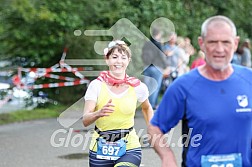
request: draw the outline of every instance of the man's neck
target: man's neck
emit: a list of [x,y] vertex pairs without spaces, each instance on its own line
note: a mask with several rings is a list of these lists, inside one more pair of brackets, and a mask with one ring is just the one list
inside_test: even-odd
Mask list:
[[232,64],[228,65],[225,69],[217,70],[208,65],[204,65],[198,68],[200,74],[206,78],[210,80],[216,81],[220,81],[224,80],[228,78],[232,75],[233,71],[234,71],[232,65],[230,65]]

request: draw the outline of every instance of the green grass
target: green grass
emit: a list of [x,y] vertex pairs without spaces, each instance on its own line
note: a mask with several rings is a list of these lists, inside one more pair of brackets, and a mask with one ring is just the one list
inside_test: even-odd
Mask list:
[[38,119],[51,118],[58,117],[63,110],[66,109],[66,106],[58,105],[56,106],[50,106],[46,108],[38,108],[31,110],[21,110],[13,112],[8,113],[4,113],[0,114],[0,125],[17,122],[21,122],[25,121]]

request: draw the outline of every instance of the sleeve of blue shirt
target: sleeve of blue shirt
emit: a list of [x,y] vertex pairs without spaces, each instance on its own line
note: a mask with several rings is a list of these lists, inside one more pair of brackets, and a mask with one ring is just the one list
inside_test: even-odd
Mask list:
[[154,114],[154,115],[151,121],[151,124],[160,128],[160,129],[164,134],[168,132],[175,126],[176,126],[179,121],[183,118],[185,110],[186,103],[185,88],[180,83],[175,81],[168,89],[167,89],[157,110]]

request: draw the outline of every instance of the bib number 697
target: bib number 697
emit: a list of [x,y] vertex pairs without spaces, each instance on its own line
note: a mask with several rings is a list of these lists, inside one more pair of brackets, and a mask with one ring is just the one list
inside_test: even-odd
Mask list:
[[120,147],[105,146],[103,146],[102,149],[102,153],[105,155],[118,155],[118,153],[120,149]]

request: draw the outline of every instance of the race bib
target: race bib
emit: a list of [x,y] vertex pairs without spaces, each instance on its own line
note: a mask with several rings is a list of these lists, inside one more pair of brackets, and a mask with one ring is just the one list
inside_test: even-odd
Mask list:
[[242,158],[240,153],[233,153],[235,154],[219,155],[206,155],[201,156],[201,166],[204,167],[242,167]]
[[115,142],[109,142],[102,138],[98,138],[97,145],[97,152],[96,156],[98,159],[115,160],[119,159],[122,156],[126,153],[126,143],[124,139],[121,139]]

